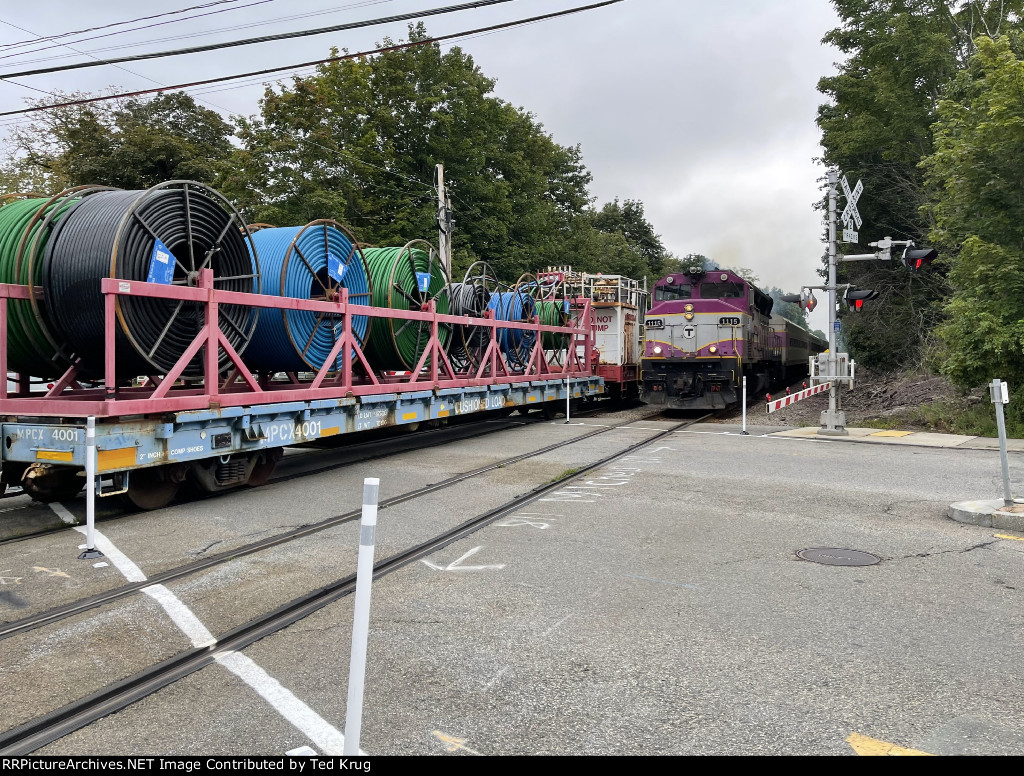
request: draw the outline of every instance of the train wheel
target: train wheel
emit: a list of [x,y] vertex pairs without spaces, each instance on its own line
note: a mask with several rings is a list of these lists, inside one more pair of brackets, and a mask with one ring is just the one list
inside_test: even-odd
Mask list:
[[81,469],[44,464],[32,464],[24,472],[21,483],[25,493],[35,500],[44,503],[63,501],[72,498],[84,487],[85,481],[84,477],[79,476]]
[[541,413],[545,420],[552,420],[556,418],[558,414],[557,402],[545,402],[541,408]]
[[147,511],[163,508],[172,502],[178,492],[181,483],[167,476],[169,472],[163,471],[164,467],[149,467],[130,472],[128,488],[124,496],[127,502],[136,508]]
[[268,481],[275,468],[277,463],[283,455],[283,450],[280,448],[275,448],[262,454],[261,458],[254,466],[248,480],[247,484],[251,487],[259,487],[265,485]]

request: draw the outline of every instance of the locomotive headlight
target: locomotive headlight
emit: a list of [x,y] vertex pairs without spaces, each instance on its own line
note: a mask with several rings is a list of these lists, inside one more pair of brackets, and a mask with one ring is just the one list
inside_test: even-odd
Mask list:
[[714,354],[717,353],[718,349],[716,346],[711,346],[709,349],[710,353]]
[[692,304],[686,304],[684,308],[685,312],[693,312],[694,308]]
[[691,312],[687,312],[684,316],[687,321],[692,321],[694,318],[694,314]]
[[654,347],[653,352],[656,355],[661,355],[663,351],[662,347],[658,346]]

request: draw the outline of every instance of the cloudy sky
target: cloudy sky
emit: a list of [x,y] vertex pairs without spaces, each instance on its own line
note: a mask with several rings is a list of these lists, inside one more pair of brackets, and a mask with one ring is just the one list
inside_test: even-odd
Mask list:
[[[676,254],[702,253],[724,264],[751,268],[765,284],[792,290],[817,280],[814,272],[822,252],[820,215],[812,209],[823,168],[813,160],[821,153],[813,117],[822,97],[815,89],[818,78],[832,71],[839,54],[819,41],[838,22],[829,0],[732,0],[726,4],[695,0],[625,0],[617,5],[459,42],[497,84],[497,96],[533,112],[559,144],[580,144],[594,179],[591,189],[599,204],[617,197],[641,200],[667,247]],[[38,3],[7,1],[0,8],[0,75],[37,67],[136,54],[346,23],[456,4],[459,0],[127,0],[54,0]],[[354,51],[370,49],[385,36],[404,38],[406,22],[365,29],[162,59],[0,81],[0,111],[16,109],[43,91],[100,91],[107,88],[140,89],[319,59],[333,46]],[[448,34],[587,4],[595,0],[516,0],[485,8],[434,17],[425,23],[432,34]],[[252,80],[195,93],[205,104],[226,114],[255,114],[262,86]],[[209,7],[63,39],[80,53],[49,43],[10,48],[4,45],[201,5]],[[85,41],[81,39],[144,24],[160,26]],[[824,329],[821,306],[811,322]]]

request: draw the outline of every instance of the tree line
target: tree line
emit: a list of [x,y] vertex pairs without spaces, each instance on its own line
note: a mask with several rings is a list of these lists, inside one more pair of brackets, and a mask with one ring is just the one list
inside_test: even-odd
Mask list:
[[[900,263],[862,262],[841,265],[841,281],[881,291],[881,297],[844,323],[846,343],[862,364],[890,369],[936,368],[967,390],[997,377],[1009,381],[1017,399],[1024,399],[1024,138],[1024,10],[1022,0],[832,0],[842,23],[824,38],[847,56],[835,74],[820,79],[819,90],[831,99],[817,113],[826,164],[864,182],[865,191],[858,205],[864,221],[859,237],[861,246],[886,236],[935,246],[941,253],[932,270],[911,275]],[[1023,419],[1020,404],[1016,400],[1010,412]]]

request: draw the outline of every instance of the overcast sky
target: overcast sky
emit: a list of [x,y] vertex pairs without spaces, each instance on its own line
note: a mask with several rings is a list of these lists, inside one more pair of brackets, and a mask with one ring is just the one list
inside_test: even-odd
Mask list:
[[[813,160],[821,154],[814,113],[823,96],[815,90],[819,77],[832,72],[839,53],[819,41],[838,21],[829,0],[733,0],[724,4],[692,0],[627,0],[617,5],[460,42],[487,76],[497,79],[496,95],[533,113],[560,145],[581,145],[598,204],[617,198],[639,199],[668,249],[679,255],[702,253],[721,263],[751,268],[764,284],[791,290],[818,281],[815,271],[823,250],[820,214],[813,209],[823,168]],[[72,45],[97,57],[112,57],[333,25],[456,4],[459,0],[238,0],[141,23],[154,24],[220,10],[224,12]],[[21,78],[18,85],[0,80],[0,111],[21,108],[25,99],[42,95],[30,89],[97,92],[111,86],[136,90],[327,57],[330,45],[355,51],[368,49],[385,36],[405,38],[406,22],[391,25],[149,61]],[[211,3],[216,0],[49,0],[43,3],[5,1],[0,8],[0,45]],[[446,34],[587,4],[594,0],[517,0],[489,7],[426,19],[429,33]],[[195,95],[224,114],[256,114],[262,85],[253,83]],[[89,59],[63,47],[8,57],[12,50],[0,48],[0,74],[29,69],[24,62],[61,55],[66,58],[36,63],[37,68]],[[811,319],[814,326],[824,328],[823,305]]]

